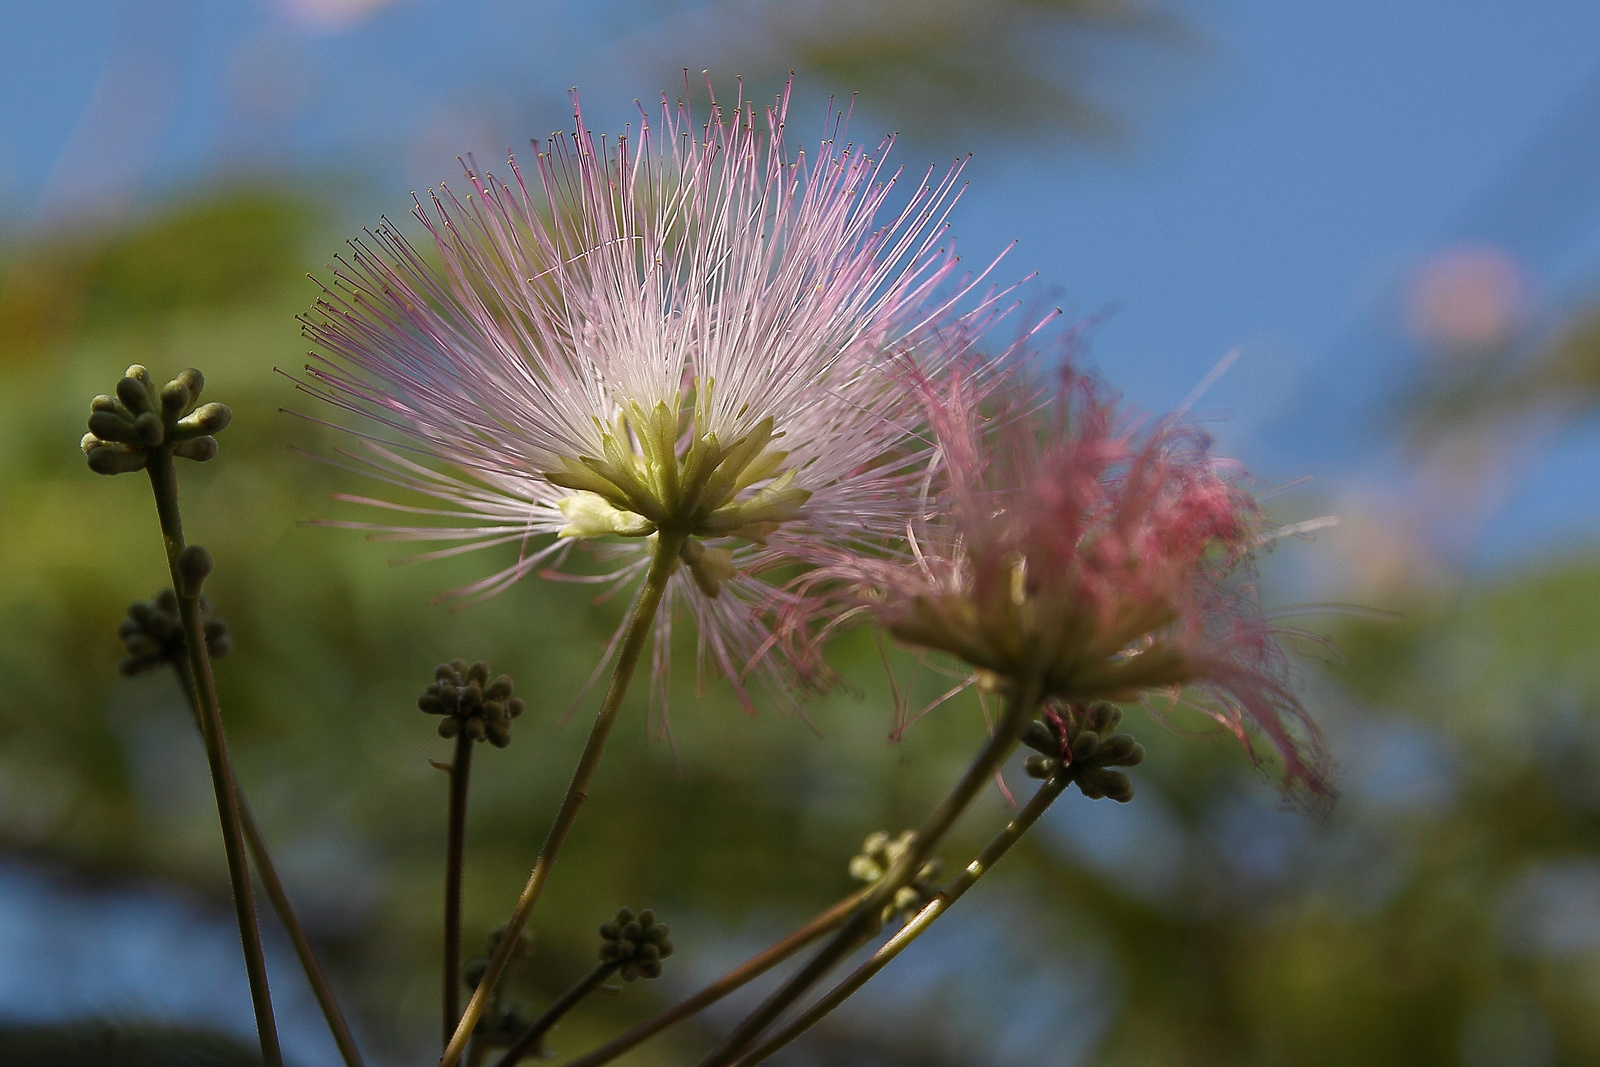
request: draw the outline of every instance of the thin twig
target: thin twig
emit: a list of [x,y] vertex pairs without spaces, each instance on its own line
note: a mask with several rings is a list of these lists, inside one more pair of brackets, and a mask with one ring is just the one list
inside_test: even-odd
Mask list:
[[[335,1042],[347,1067],[364,1067],[357,1045],[318,960],[308,936],[293,909],[249,804],[235,778],[234,787],[239,806],[241,824],[256,871],[268,898],[285,929]],[[200,721],[192,674],[187,663],[180,660],[173,663],[198,726]]]
[[601,963],[565,993],[521,1034],[497,1062],[495,1067],[513,1067],[529,1054],[536,1054],[544,1036],[563,1016],[622,967],[622,961],[607,961]]
[[609,686],[563,801],[486,972],[474,992],[457,1027],[440,1060],[440,1067],[455,1067],[469,1039],[509,961],[515,944],[587,796],[587,791],[651,630],[668,582],[676,568],[684,537],[659,531],[650,568],[629,619]]
[[460,1018],[461,964],[461,914],[464,842],[470,768],[474,741],[464,728],[457,734],[455,756],[449,771],[450,783],[445,876],[443,978],[443,1044],[447,1047]]
[[255,908],[232,768],[226,746],[207,646],[199,614],[197,591],[189,589],[179,572],[178,560],[185,547],[178,501],[177,480],[170,446],[149,449],[148,469],[185,638],[200,713],[199,717],[223,835],[227,863],[262,1054],[266,1067],[281,1067],[282,1062]]
[[1022,693],[1013,697],[1004,719],[957,784],[926,819],[900,857],[841,928],[806,965],[756,1009],[702,1062],[699,1067],[729,1067],[790,1005],[878,931],[882,911],[902,886],[910,883],[963,812],[988,783],[993,771],[1003,763],[1038,706],[1037,685],[1029,684]]
[[601,1067],[675,1024],[698,1013],[766,972],[818,938],[835,930],[843,923],[871,890],[869,886],[837,903],[783,939],[740,965],[677,1005],[666,1009],[604,1045],[567,1063],[563,1067]]
[[1071,768],[1062,768],[1043,784],[1030,801],[1013,819],[955,879],[846,979],[781,1030],[738,1060],[733,1067],[753,1067],[767,1059],[836,1008],[881,970],[943,914],[1004,856],[1071,782]]

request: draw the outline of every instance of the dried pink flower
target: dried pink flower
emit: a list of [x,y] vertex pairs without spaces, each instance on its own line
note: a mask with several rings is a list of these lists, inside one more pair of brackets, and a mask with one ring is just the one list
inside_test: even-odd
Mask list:
[[598,579],[626,583],[642,574],[657,530],[688,537],[656,629],[657,694],[662,695],[674,604],[697,623],[701,663],[739,682],[752,665],[782,691],[807,680],[809,667],[776,651],[764,614],[775,606],[803,614],[808,605],[762,578],[770,569],[810,559],[821,545],[840,551],[879,544],[903,531],[929,447],[915,432],[922,416],[918,398],[884,368],[895,357],[938,368],[1001,313],[993,290],[969,300],[983,275],[962,277],[943,221],[958,194],[959,164],[936,181],[931,169],[897,214],[877,222],[898,177],[883,164],[890,140],[873,157],[840,141],[845,117],[831,112],[816,154],[790,156],[784,142],[788,89],[771,108],[713,106],[704,123],[663,96],[658,129],[643,110],[638,138],[596,139],[575,107],[575,130],[547,141],[531,181],[512,159],[509,184],[469,168],[465,201],[442,186],[413,212],[431,236],[438,267],[386,221],[341,262],[305,328],[317,347],[303,389],[380,425],[346,463],[412,499],[339,498],[426,520],[420,525],[338,522],[385,540],[450,542],[432,557],[516,544],[516,560],[449,596],[492,596],[534,570],[556,571],[577,543],[598,541],[615,567]]
[[1287,786],[1321,798],[1333,795],[1320,734],[1289,688],[1286,658],[1277,633],[1239,573],[1265,538],[1263,518],[1236,465],[1212,456],[1207,436],[1172,419],[1142,427],[1119,422],[1115,402],[1086,378],[1069,376],[1052,396],[1012,383],[982,399],[975,393],[971,374],[957,371],[941,377],[912,373],[941,453],[928,483],[923,512],[909,525],[910,557],[840,557],[806,581],[810,591],[843,580],[836,588],[865,606],[896,638],[909,645],[949,653],[974,668],[978,683],[1007,693],[1031,687],[1048,702],[1082,707],[1098,700],[1130,702],[1163,690],[1203,710],[1238,738],[1253,758],[1252,734],[1264,738],[1281,763]]

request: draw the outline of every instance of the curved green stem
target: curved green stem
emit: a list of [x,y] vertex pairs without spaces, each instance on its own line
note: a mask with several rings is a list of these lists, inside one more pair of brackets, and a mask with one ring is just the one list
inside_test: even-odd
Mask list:
[[733,1067],[751,1067],[764,1061],[830,1013],[870,980],[943,914],[1004,856],[1070,783],[1073,776],[1070,768],[1063,768],[1044,783],[1029,802],[956,878],[847,978],[776,1034],[737,1060]]
[[449,771],[450,784],[445,879],[443,977],[443,1042],[447,1046],[460,1018],[461,964],[461,914],[464,842],[470,768],[474,742],[463,728],[457,736],[455,756]]
[[200,712],[199,717],[224,840],[225,852],[262,1054],[266,1067],[281,1067],[282,1059],[269,992],[264,955],[256,916],[233,772],[225,741],[209,656],[199,615],[198,594],[188,589],[178,570],[178,559],[185,547],[178,501],[177,479],[170,446],[149,450],[148,469],[183,629]]
[[799,971],[744,1020],[699,1066],[704,1067],[728,1067],[772,1023],[813,985],[878,931],[882,909],[892,901],[897,891],[913,879],[954,824],[1008,756],[1040,703],[1036,685],[1029,685],[1023,693],[1012,698],[1003,720],[960,780],[923,823],[904,852],[833,938]]
[[[285,929],[335,1042],[347,1067],[364,1067],[357,1045],[318,960],[308,936],[293,909],[264,839],[246,798],[235,780],[234,785],[243,832],[262,887]],[[178,661],[173,664],[199,727],[200,723],[198,705],[192,674],[186,662]]]
[[870,891],[870,886],[843,899],[789,935],[673,1007],[666,1009],[604,1045],[567,1063],[563,1067],[601,1067],[671,1026],[698,1013],[758,977],[820,937],[839,928]]
[[587,790],[646,643],[669,580],[677,566],[684,536],[659,532],[648,574],[628,620],[613,675],[565,796],[485,974],[470,999],[455,1032],[440,1059],[440,1067],[454,1067],[462,1055],[472,1033],[508,963],[523,928],[587,796]]

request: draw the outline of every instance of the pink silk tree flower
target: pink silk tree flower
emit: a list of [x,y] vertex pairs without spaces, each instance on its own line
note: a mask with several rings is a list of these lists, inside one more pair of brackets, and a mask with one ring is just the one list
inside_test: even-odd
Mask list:
[[410,517],[394,523],[336,522],[386,540],[448,543],[420,559],[514,544],[515,560],[447,597],[491,597],[534,570],[557,577],[576,543],[593,543],[612,570],[566,578],[629,583],[644,574],[658,536],[681,540],[680,562],[655,623],[656,696],[663,696],[674,605],[697,624],[701,666],[727,675],[749,706],[741,680],[751,669],[781,690],[809,681],[808,669],[774,644],[766,618],[773,609],[804,613],[806,605],[762,575],[811,560],[819,549],[869,549],[902,534],[929,451],[919,398],[885,367],[905,358],[936,369],[964,350],[1001,314],[1001,292],[977,290],[988,270],[962,276],[944,221],[959,192],[959,164],[936,181],[932,169],[894,212],[885,211],[898,176],[884,167],[891,140],[873,156],[840,141],[845,116],[831,112],[814,155],[785,147],[788,88],[771,108],[713,105],[702,123],[663,96],[658,127],[642,109],[639,132],[607,141],[590,133],[575,105],[574,131],[548,140],[531,175],[511,159],[509,183],[467,167],[465,199],[442,186],[412,211],[432,240],[425,254],[387,223],[355,242],[304,327],[317,348],[301,388],[374,424],[344,464],[404,492],[401,500],[345,495],[338,498]]
[[1288,790],[1314,802],[1334,795],[1320,733],[1290,689],[1281,635],[1261,611],[1252,586],[1238,579],[1269,533],[1236,465],[1212,456],[1207,436],[1172,419],[1143,427],[1121,424],[1113,401],[1086,378],[1069,376],[1053,395],[1013,383],[982,400],[974,395],[969,374],[956,370],[940,378],[911,373],[941,453],[927,481],[923,511],[909,526],[910,557],[841,557],[806,578],[808,591],[834,585],[906,645],[950,654],[973,668],[972,679],[985,689],[1009,695],[1031,691],[1056,715],[1100,701],[1129,702],[1163,692],[1203,711],[1237,737],[1254,760],[1258,737],[1276,754]]

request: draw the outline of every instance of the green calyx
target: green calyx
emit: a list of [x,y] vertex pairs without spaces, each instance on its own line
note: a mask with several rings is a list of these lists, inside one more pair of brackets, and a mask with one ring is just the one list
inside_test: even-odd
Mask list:
[[131,365],[116,386],[115,395],[96,396],[91,403],[87,431],[80,443],[92,471],[109,475],[145,469],[151,453],[166,448],[171,454],[201,462],[213,459],[218,451],[214,435],[231,423],[231,411],[220,402],[196,406],[205,381],[199,369],[188,369],[158,389],[145,366]]
[[722,584],[737,573],[729,548],[703,546],[697,539],[729,537],[761,544],[779,526],[800,516],[811,493],[794,485],[794,471],[783,467],[789,452],[770,447],[776,438],[771,417],[763,420],[748,433],[724,445],[714,432],[691,433],[684,448],[678,413],[662,401],[649,411],[636,404],[602,432],[602,456],[564,459],[562,470],[544,473],[549,482],[573,492],[557,503],[568,523],[559,536],[578,538],[609,536],[646,537],[664,532],[682,538],[681,562],[688,565],[697,585],[709,596],[717,596]]

